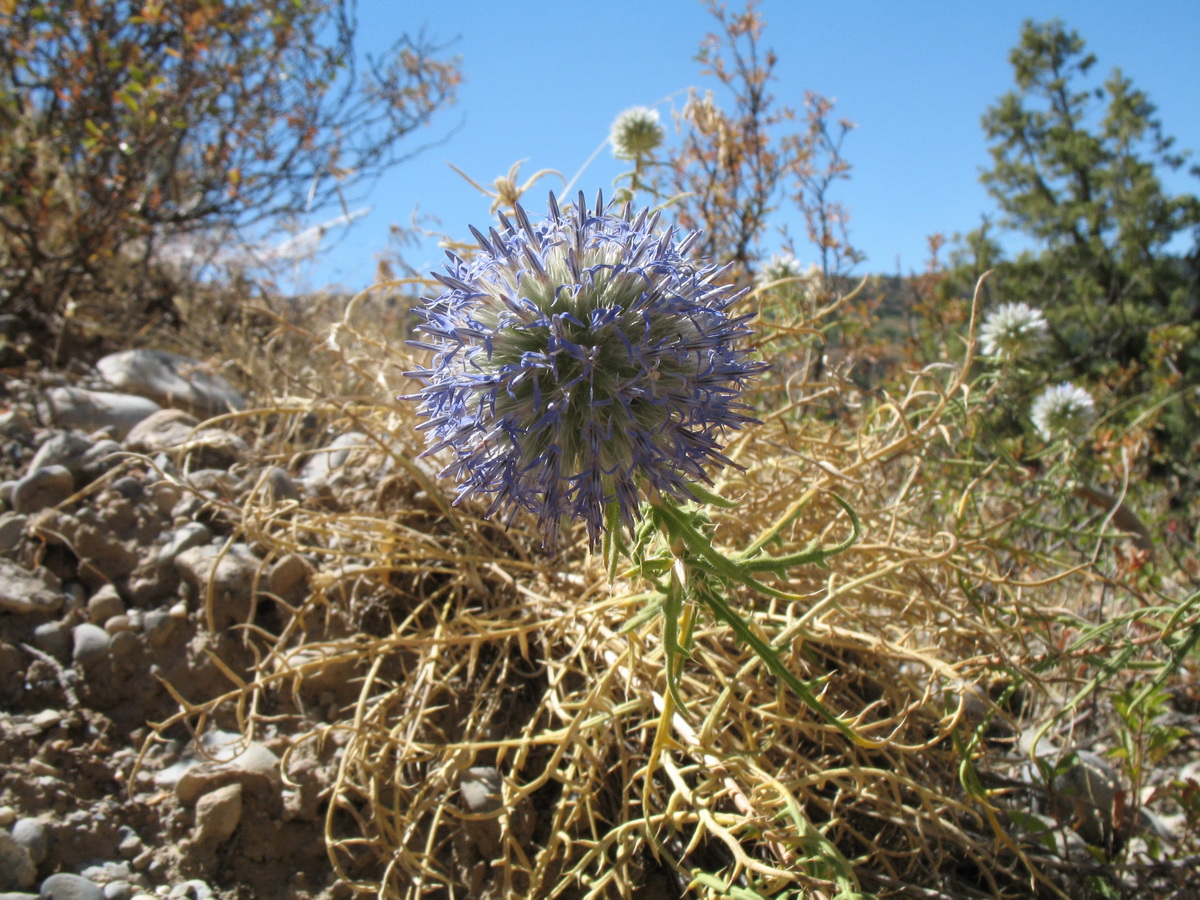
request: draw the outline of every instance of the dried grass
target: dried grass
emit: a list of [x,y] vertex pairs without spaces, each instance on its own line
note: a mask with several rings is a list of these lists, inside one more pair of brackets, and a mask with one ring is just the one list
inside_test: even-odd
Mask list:
[[[264,486],[237,512],[240,534],[270,560],[298,553],[314,568],[311,594],[297,607],[277,599],[282,625],[274,634],[247,625],[247,641],[260,655],[256,678],[202,704],[185,703],[179,717],[195,724],[231,708],[248,734],[286,697],[303,709],[310,684],[351,684],[357,696],[310,739],[341,746],[340,770],[327,808],[326,839],[336,871],[363,894],[381,897],[667,897],[690,883],[696,896],[783,895],[853,898],[859,891],[913,897],[1076,895],[1060,857],[1018,837],[1004,809],[1029,804],[1029,790],[1011,787],[1022,756],[1002,739],[1018,731],[1017,718],[1047,722],[1086,678],[1061,662],[1064,636],[1078,632],[1097,597],[1121,610],[1129,592],[1100,576],[1086,554],[1112,538],[1038,530],[1037,525],[1066,492],[1015,478],[1015,468],[968,459],[973,394],[962,368],[938,364],[911,375],[901,394],[869,398],[836,376],[809,386],[798,376],[763,396],[764,423],[740,436],[728,451],[743,470],[726,472],[718,490],[739,506],[716,514],[716,545],[736,550],[768,537],[772,553],[842,540],[850,526],[831,494],[847,499],[863,519],[863,539],[826,568],[796,569],[781,587],[810,599],[791,603],[743,593],[736,604],[797,674],[818,684],[822,702],[881,746],[860,748],[813,714],[720,624],[699,618],[681,687],[688,715],[667,708],[660,617],[623,632],[646,606],[645,586],[625,579],[612,584],[580,544],[548,560],[525,520],[506,533],[469,506],[451,507],[421,452],[410,406],[388,399],[412,389],[399,374],[412,365],[398,341],[363,322],[358,305],[328,335],[308,335],[310,351],[274,366],[272,393],[287,399],[242,416],[260,422],[264,458],[295,469],[314,450],[311,434],[364,433],[372,445],[347,467],[325,504],[275,501]],[[799,322],[767,335],[789,344],[799,373],[812,322]],[[495,769],[501,776],[492,797],[467,796]],[[289,325],[272,339],[305,340]]]

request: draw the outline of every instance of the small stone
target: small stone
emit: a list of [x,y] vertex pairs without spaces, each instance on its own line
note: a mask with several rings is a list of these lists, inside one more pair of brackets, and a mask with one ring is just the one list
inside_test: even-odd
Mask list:
[[12,824],[16,819],[16,812],[10,805],[0,806],[0,827],[6,828]]
[[40,624],[34,628],[32,638],[32,645],[63,663],[69,657],[72,647],[72,640],[69,627],[63,622],[53,621]]
[[237,829],[242,813],[242,785],[236,782],[215,789],[202,795],[196,802],[195,823],[195,837],[198,842],[222,843],[230,838]]
[[170,900],[213,900],[214,895],[206,883],[198,879],[193,879],[173,887],[167,895]]
[[126,451],[121,445],[110,439],[104,439],[93,445],[81,458],[79,464],[79,474],[84,481],[89,483],[107,472],[127,457]]
[[60,583],[49,571],[41,567],[31,572],[4,557],[0,557],[0,610],[23,614],[32,613],[54,614],[63,606],[64,598]]
[[177,406],[189,409],[201,415],[215,415],[245,408],[245,398],[209,366],[199,361],[177,354],[156,350],[137,349],[111,354],[100,359],[95,366],[107,382],[120,390],[149,398],[165,406]]
[[139,835],[138,835],[126,826],[124,829],[124,833],[118,846],[118,852],[124,858],[132,860],[140,854],[144,848],[144,844]]
[[200,522],[190,522],[174,532],[168,542],[158,551],[157,560],[161,565],[173,562],[179,554],[186,550],[207,545],[212,539],[213,535],[211,529],[206,525]]
[[8,833],[0,830],[0,890],[7,891],[23,889],[33,885],[36,874],[36,867],[27,849]]
[[112,881],[105,885],[103,889],[106,900],[132,900],[134,893],[134,887],[127,881]]
[[292,590],[300,586],[306,581],[308,574],[308,566],[302,558],[296,554],[287,554],[275,562],[269,571],[267,579],[267,587],[269,592],[278,596],[286,598]]
[[111,639],[109,634],[102,628],[90,623],[83,623],[72,628],[73,644],[73,658],[76,663],[85,666],[92,664],[102,658],[108,653]]
[[111,635],[116,635],[117,633],[130,631],[134,629],[132,617],[124,613],[108,618],[104,623],[105,630]]
[[493,812],[501,806],[502,777],[495,767],[470,767],[460,777],[460,790],[464,803],[471,813],[484,813]]
[[240,736],[217,732],[205,736],[204,741],[207,752],[214,757],[214,761],[183,767],[174,785],[176,797],[186,805],[191,805],[203,794],[233,781],[253,790],[277,791],[281,783],[278,757],[263,744],[252,742],[243,746]]
[[116,588],[110,584],[106,584],[97,590],[88,601],[87,608],[90,621],[95,624],[102,625],[115,616],[125,615],[125,605]]
[[12,506],[17,513],[33,513],[60,504],[70,497],[75,491],[74,477],[67,467],[60,465],[52,465],[32,469],[29,474],[17,481],[13,489]]
[[161,479],[150,484],[146,490],[151,502],[162,518],[170,515],[173,508],[183,497],[183,487],[176,482],[166,479]]
[[85,455],[93,449],[94,442],[81,433],[73,431],[62,431],[53,435],[41,444],[30,462],[29,471],[42,467],[61,465],[69,469],[73,475],[82,473]]
[[[41,731],[45,731],[58,726],[63,721],[63,716],[60,711],[51,709],[44,709],[33,715],[30,721],[34,725]],[[37,862],[42,862],[39,858]]]
[[180,601],[172,605],[168,611],[168,615],[172,618],[178,620],[186,620],[188,616],[188,607],[185,602]]
[[48,877],[41,885],[41,900],[105,900],[104,893],[102,889],[91,881],[78,875],[67,873],[58,873]]
[[26,516],[13,513],[8,513],[0,517],[0,554],[6,554],[17,547],[23,535],[28,520]]
[[49,849],[49,837],[44,823],[37,818],[20,818],[12,827],[12,837],[27,850],[36,866],[45,860]]
[[280,467],[274,466],[268,470],[266,486],[268,494],[275,503],[282,503],[288,501],[300,500],[300,492],[286,471]]
[[123,658],[129,655],[137,649],[140,644],[140,640],[138,636],[131,631],[126,630],[113,633],[110,644],[110,650],[113,656],[119,658]]
[[60,426],[75,428],[88,432],[109,428],[117,438],[124,437],[133,426],[161,408],[158,403],[143,397],[120,393],[93,391],[70,387],[56,387],[49,390],[46,395],[53,420]]
[[142,480],[129,474],[116,479],[110,486],[111,489],[130,501],[135,503],[143,499],[147,493]]
[[150,610],[143,615],[143,627],[144,633],[151,645],[158,647],[162,646],[169,640],[174,627],[174,621],[165,610]]

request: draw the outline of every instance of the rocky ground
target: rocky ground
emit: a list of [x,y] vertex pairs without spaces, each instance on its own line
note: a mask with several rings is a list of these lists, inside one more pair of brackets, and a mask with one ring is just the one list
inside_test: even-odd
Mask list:
[[285,717],[244,741],[238,722],[203,722],[178,717],[182,698],[201,701],[219,694],[257,663],[239,628],[271,614],[263,595],[283,602],[303,595],[310,568],[297,556],[267,559],[240,538],[231,518],[221,513],[252,488],[297,497],[319,485],[340,459],[336,454],[319,457],[296,477],[253,459],[245,440],[228,427],[196,427],[202,420],[243,407],[244,399],[220,378],[186,357],[135,350],[105,358],[89,381],[8,369],[0,391],[0,899],[47,897],[56,900],[176,898],[341,898],[350,891],[336,886],[324,846],[325,802],[337,766],[339,743],[303,740],[328,705],[346,701],[330,690],[313,700],[313,714]]

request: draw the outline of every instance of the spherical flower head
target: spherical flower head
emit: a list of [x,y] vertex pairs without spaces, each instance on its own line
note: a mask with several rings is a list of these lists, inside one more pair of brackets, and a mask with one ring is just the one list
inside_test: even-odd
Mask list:
[[1069,382],[1062,382],[1043,391],[1034,401],[1031,411],[1031,417],[1035,427],[1045,440],[1049,441],[1062,437],[1078,437],[1087,431],[1095,417],[1095,405],[1092,397],[1086,390]]
[[658,229],[658,215],[608,207],[600,199],[588,210],[581,193],[575,206],[561,209],[551,194],[547,219],[534,225],[519,205],[515,210],[516,225],[501,217],[502,229],[486,236],[472,228],[480,249],[467,262],[450,253],[446,275],[434,274],[447,291],[418,309],[422,339],[410,343],[432,353],[430,367],[407,373],[426,382],[416,398],[426,419],[427,455],[447,451],[453,458],[440,474],[460,481],[455,502],[475,495],[490,498],[489,514],[502,513],[507,524],[522,508],[537,515],[547,549],[555,549],[564,519],[585,522],[592,547],[616,521],[632,532],[641,500],[654,492],[681,500],[693,499],[687,485],[709,479],[705,468],[731,463],[721,452],[724,435],[754,421],[741,398],[748,382],[766,367],[739,344],[750,334],[746,316],[729,316],[727,309],[742,294],[717,282],[725,269],[699,263],[687,255],[700,234]]
[[612,123],[609,139],[615,156],[619,159],[631,160],[647,156],[662,144],[665,134],[656,109],[642,106],[636,106],[621,112]]
[[988,315],[980,329],[980,342],[983,355],[1003,361],[1014,361],[1035,355],[1044,342],[1048,328],[1046,320],[1040,311],[1023,302],[1009,302],[1001,305]]

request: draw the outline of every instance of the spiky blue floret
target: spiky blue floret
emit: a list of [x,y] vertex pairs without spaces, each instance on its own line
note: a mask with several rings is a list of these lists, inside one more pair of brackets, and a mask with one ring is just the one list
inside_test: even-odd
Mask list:
[[747,317],[725,312],[741,293],[717,282],[725,269],[688,258],[699,233],[679,237],[673,228],[658,230],[658,214],[606,207],[600,196],[589,210],[581,193],[576,205],[561,209],[551,194],[548,217],[535,225],[518,205],[514,224],[501,216],[502,229],[483,234],[472,228],[480,250],[466,261],[450,253],[445,273],[433,275],[447,290],[419,310],[421,339],[409,343],[432,354],[430,366],[406,374],[424,381],[424,388],[409,398],[419,401],[427,437],[426,455],[448,452],[453,457],[440,475],[459,481],[456,502],[471,496],[490,497],[489,515],[500,514],[507,525],[522,508],[537,515],[548,550],[556,547],[563,520],[583,520],[594,548],[603,534],[606,508],[615,503],[623,525],[632,531],[641,500],[656,491],[680,500],[692,499],[687,484],[709,480],[706,468],[731,463],[720,451],[727,433],[754,421],[741,397],[750,379],[766,367],[739,344],[748,336]]

